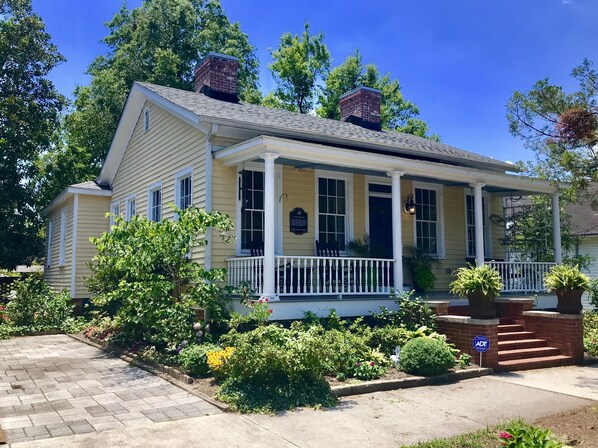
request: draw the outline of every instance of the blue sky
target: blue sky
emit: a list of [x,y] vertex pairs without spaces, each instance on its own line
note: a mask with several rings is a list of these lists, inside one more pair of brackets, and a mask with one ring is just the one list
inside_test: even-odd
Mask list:
[[[270,61],[269,49],[276,47],[282,32],[301,33],[305,20],[309,20],[313,32],[323,31],[335,66],[358,47],[366,63],[373,62],[400,80],[404,96],[420,107],[421,116],[446,143],[504,160],[516,161],[532,159],[534,154],[523,148],[522,142],[508,134],[505,106],[513,91],[529,89],[536,80],[546,77],[568,89],[575,89],[575,84],[568,74],[586,57],[598,63],[598,2],[594,0],[503,0],[492,2],[476,0],[429,0],[327,1],[221,0],[230,20],[239,22],[255,47],[261,64],[261,87],[265,92],[274,86],[267,65]],[[50,75],[62,94],[71,95],[76,85],[89,82],[84,71],[96,55],[106,51],[99,41],[107,33],[104,24],[121,6],[122,0],[33,0],[34,9],[41,15],[56,44],[67,60]],[[128,0],[128,7],[138,6],[142,0]]]

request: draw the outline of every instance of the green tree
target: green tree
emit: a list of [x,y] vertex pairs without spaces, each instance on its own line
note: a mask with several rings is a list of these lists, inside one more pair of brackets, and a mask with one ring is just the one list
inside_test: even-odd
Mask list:
[[276,89],[265,100],[265,105],[282,107],[288,110],[306,113],[312,110],[319,88],[318,84],[326,75],[330,66],[330,54],[323,40],[323,32],[316,35],[310,35],[309,23],[306,22],[302,36],[285,33],[281,36],[278,48],[271,52],[273,60],[269,67],[273,75],[277,85]]
[[[109,48],[108,53],[97,57],[88,68],[91,79],[90,85],[78,87],[75,91],[74,111],[66,117],[64,123],[65,129],[61,147],[44,159],[43,164],[48,180],[41,183],[42,197],[46,201],[70,183],[93,179],[97,174],[106,154],[117,126],[129,91],[134,81],[148,82],[193,91],[194,67],[209,52],[225,53],[239,58],[239,91],[242,99],[253,102],[260,102],[260,95],[257,89],[258,63],[254,48],[238,23],[230,23],[218,0],[145,0],[140,7],[130,10],[124,6],[107,24],[108,34],[103,41]],[[73,171],[73,161],[78,164]]]
[[35,256],[40,255],[42,244],[39,235],[40,223],[33,201],[34,189],[32,180],[36,175],[36,159],[41,153],[50,149],[53,135],[64,100],[46,76],[56,66],[64,60],[51,40],[40,17],[33,13],[30,0],[0,0],[0,220],[0,267],[11,268],[18,264],[32,261]]
[[571,74],[579,86],[575,92],[567,93],[562,87],[550,83],[548,78],[537,81],[528,92],[515,91],[510,99],[507,108],[507,116],[510,132],[515,136],[522,138],[526,146],[534,150],[537,156],[538,170],[551,178],[571,180],[576,188],[585,187],[591,181],[598,181],[598,102],[598,75],[591,61],[585,59],[582,64],[574,69]]
[[417,106],[403,97],[398,79],[392,79],[390,74],[381,74],[375,64],[363,65],[361,55],[357,49],[354,54],[347,57],[343,63],[333,69],[325,80],[325,86],[319,96],[320,107],[316,110],[319,116],[335,119],[340,119],[339,101],[343,94],[361,85],[378,89],[382,92],[381,109],[381,119],[383,128],[412,134],[439,141],[439,137],[435,134],[430,134],[427,124],[422,120],[418,118],[420,112]]

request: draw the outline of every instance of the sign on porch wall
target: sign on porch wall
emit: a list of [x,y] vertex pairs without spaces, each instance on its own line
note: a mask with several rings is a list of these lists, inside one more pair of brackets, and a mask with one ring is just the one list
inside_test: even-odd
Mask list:
[[290,232],[297,235],[301,235],[308,232],[308,213],[303,209],[299,207],[295,208],[289,212]]

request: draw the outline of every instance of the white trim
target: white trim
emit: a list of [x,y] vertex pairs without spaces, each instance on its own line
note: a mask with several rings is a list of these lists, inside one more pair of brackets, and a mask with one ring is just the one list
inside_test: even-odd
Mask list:
[[[492,241],[492,234],[491,223],[489,219],[491,208],[492,197],[490,192],[483,191],[482,195],[483,195],[485,208],[484,213],[485,220],[484,223],[485,230],[484,235],[485,251],[484,258],[492,258],[493,254]],[[466,257],[470,258],[475,256],[469,252],[467,221],[467,196],[471,196],[474,200],[474,195],[471,187],[464,187],[464,199],[465,235]]]
[[[264,172],[264,163],[248,162],[247,163],[238,165],[236,172],[236,186],[234,199],[236,204],[235,234],[236,242],[235,252],[237,256],[250,255],[250,250],[241,250],[241,202],[238,197],[239,191],[239,185],[240,179],[239,172],[244,168],[250,171],[255,171]],[[275,165],[276,185],[276,220],[277,224],[275,246],[275,255],[283,255],[283,250],[282,213],[283,206],[279,199],[283,190],[283,170],[281,165]]]
[[150,184],[147,188],[147,215],[148,219],[152,220],[152,193],[155,191],[160,190],[161,192],[160,198],[161,202],[160,207],[161,208],[160,213],[160,218],[159,223],[162,219],[163,211],[163,203],[162,184],[162,180]]
[[53,244],[53,222],[52,218],[48,218],[47,237],[47,252],[46,267],[51,267],[52,246]]
[[75,193],[74,197],[73,212],[72,247],[72,256],[71,279],[70,294],[71,298],[76,298],[76,276],[77,254],[77,238],[78,228],[77,230],[78,222],[78,203],[79,195]]
[[[438,253],[436,254],[440,260],[446,258],[445,243],[444,212],[444,186],[440,184],[412,181],[412,193],[416,198],[415,190],[420,189],[435,190],[437,194],[437,221],[438,225],[437,230]],[[417,235],[416,214],[412,216],[413,223],[413,238],[414,246],[417,246]]]
[[[132,193],[125,197],[125,219],[126,221],[130,221],[133,216],[138,215],[137,210],[137,203],[136,199],[137,197],[136,193]],[[135,200],[135,213],[133,214],[130,213],[130,203]]]
[[93,196],[112,197],[112,190],[101,190],[89,189],[77,187],[68,187],[60,193],[41,213],[48,215],[47,214],[58,206],[63,202],[70,198],[71,195],[78,194]]
[[[316,169],[314,173],[315,184],[314,189],[315,193],[314,204],[314,240],[319,240],[319,178],[327,178],[341,180],[345,181],[346,206],[345,215],[345,244],[349,241],[353,240],[354,236],[354,217],[353,174],[341,172],[322,170]],[[345,255],[347,254],[347,250],[339,252]]]
[[143,126],[144,132],[145,132],[149,131],[150,127],[150,122],[151,118],[150,107],[146,106],[143,111]]
[[61,210],[60,219],[60,224],[59,247],[59,266],[61,267],[65,265],[65,260],[66,238],[67,214],[67,209],[66,207]]
[[[205,153],[205,209],[208,213],[212,211],[212,198],[213,166],[212,143],[212,134],[211,132],[207,139]],[[209,229],[206,233],[205,237],[206,239],[206,244],[204,252],[204,266],[206,270],[210,270],[212,267],[212,239],[213,229]]]
[[[176,173],[174,178],[175,202],[176,207],[180,208],[181,193],[180,186],[180,181],[188,177],[190,178],[191,182],[191,192],[190,190],[191,198],[190,205],[194,204],[193,203],[193,191],[194,185],[193,172],[193,168],[194,167],[190,166],[183,169]],[[175,219],[179,218],[175,214]]]
[[[110,228],[112,228],[115,224],[115,218],[121,216],[120,200],[117,200],[110,203]],[[118,209],[117,213],[115,213],[115,209]]]
[[333,147],[319,144],[303,142],[268,136],[260,136],[215,152],[214,157],[222,162],[225,167],[236,165],[245,161],[257,158],[260,154],[266,151],[275,151],[285,158],[312,163],[316,160],[320,163],[341,167],[377,171],[384,173],[395,170],[405,172],[411,176],[424,177],[446,181],[465,183],[483,182],[488,186],[508,189],[520,192],[549,193],[569,187],[570,183],[547,181],[547,180],[497,172],[421,160],[408,159],[398,156],[393,156]]

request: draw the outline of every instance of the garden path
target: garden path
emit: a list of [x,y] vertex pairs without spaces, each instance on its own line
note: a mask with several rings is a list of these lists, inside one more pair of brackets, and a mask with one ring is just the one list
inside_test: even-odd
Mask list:
[[221,412],[218,408],[158,377],[94,348],[76,341],[65,335],[19,337],[0,341],[0,426],[5,430],[9,443],[88,433],[217,414]]

